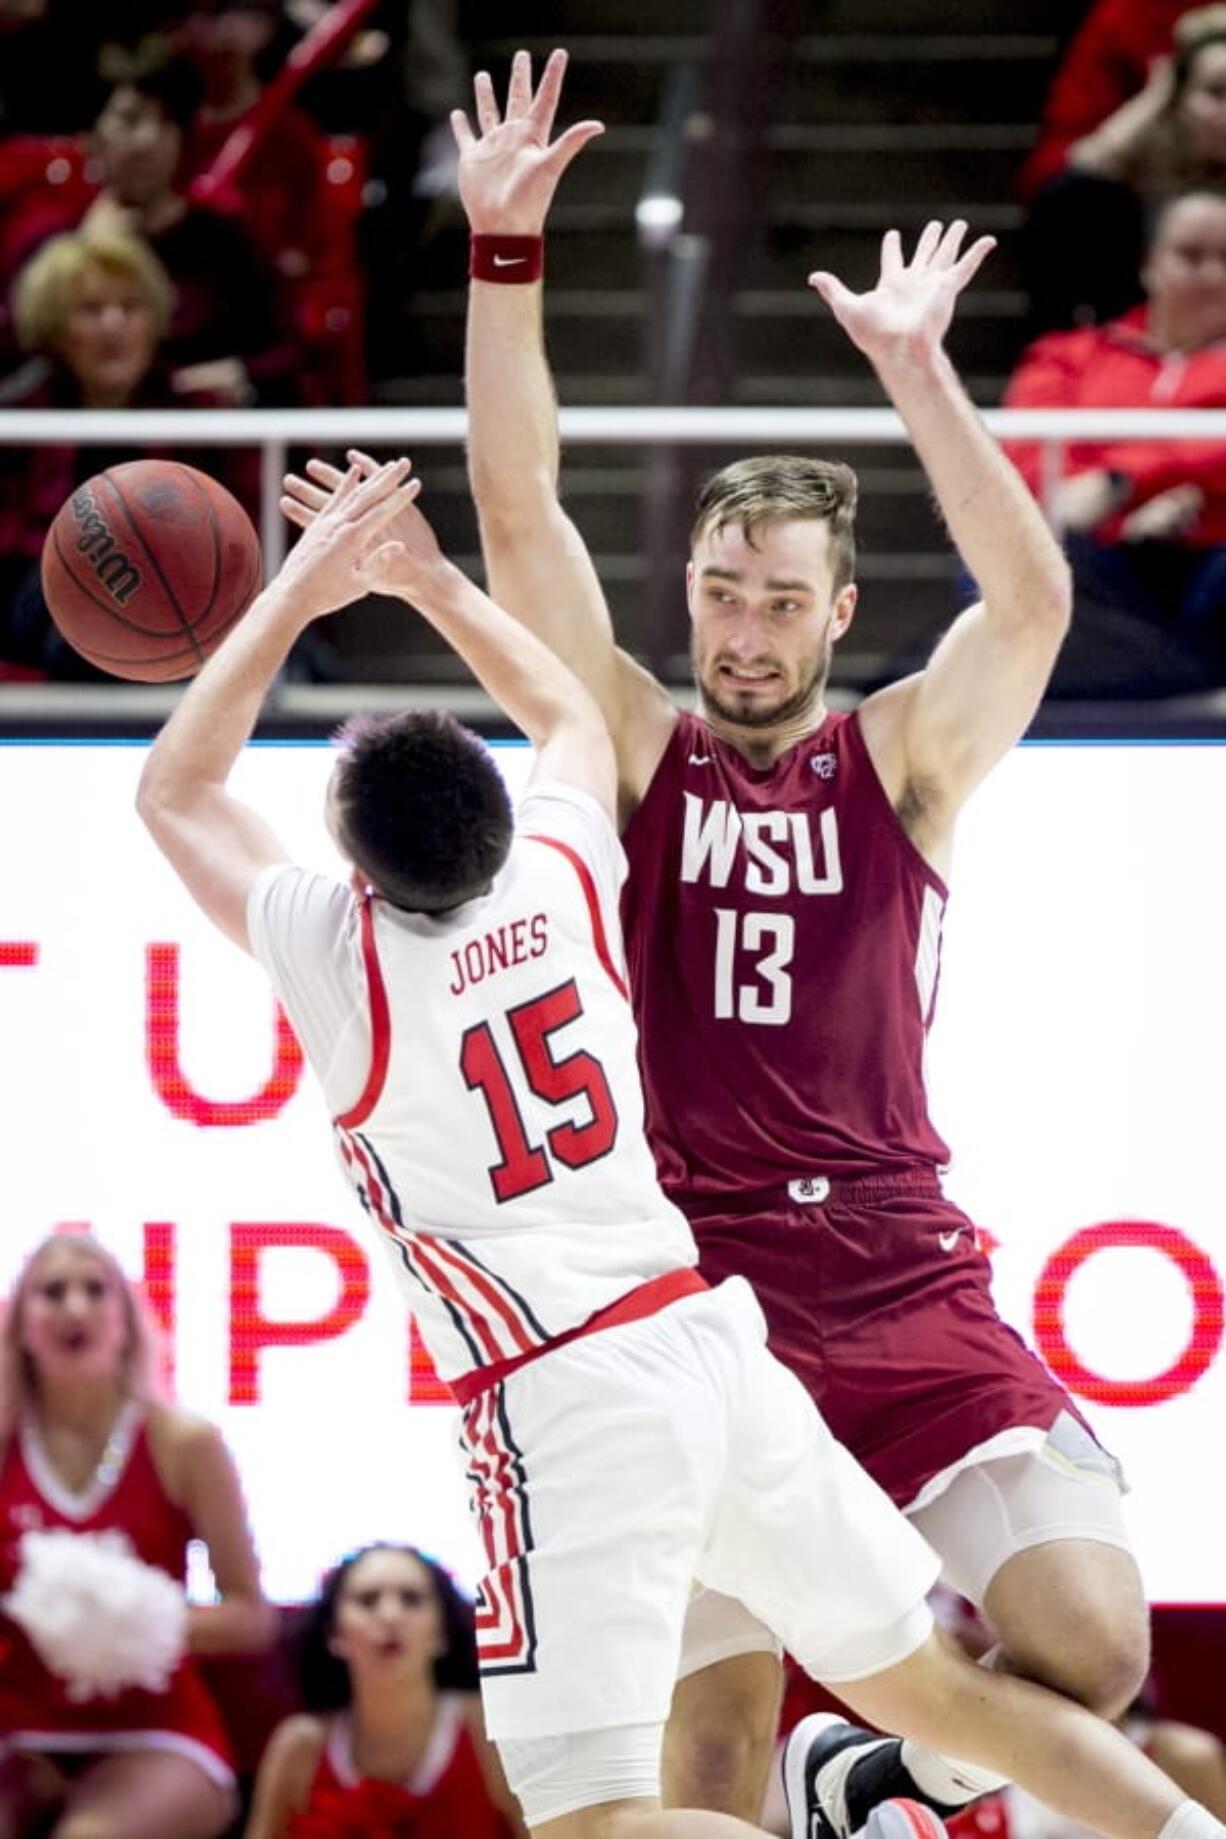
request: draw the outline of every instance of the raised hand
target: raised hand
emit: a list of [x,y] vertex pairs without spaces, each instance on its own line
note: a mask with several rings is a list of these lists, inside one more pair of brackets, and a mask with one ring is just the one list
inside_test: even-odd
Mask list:
[[952,319],[955,302],[996,243],[991,236],[980,237],[962,254],[967,224],[959,219],[947,226],[932,220],[923,229],[910,263],[904,259],[899,232],[890,229],[883,238],[880,275],[876,287],[862,295],[851,292],[836,276],[820,270],[807,278],[856,346],[872,360],[910,352],[932,352],[941,345]]
[[550,141],[567,61],[565,50],[551,52],[534,93],[530,55],[521,49],[513,58],[504,117],[500,111],[489,72],[479,72],[473,84],[478,132],[474,133],[465,111],[456,108],[449,117],[459,150],[458,190],[473,233],[540,235],[558,182],[573,159],[587,142],[604,131],[601,123],[592,119],[575,124]]
[[[369,530],[354,559],[359,591],[381,592],[411,598],[425,589],[428,578],[441,568],[449,568],[432,529],[415,502],[421,481],[415,480],[400,493],[391,517]],[[351,471],[345,472],[321,459],[307,460],[308,480],[290,473],[283,478],[281,506],[284,516],[307,531],[327,512],[353,475],[370,482],[383,470],[372,457],[354,448],[347,453]]]
[[420,481],[409,478],[410,462],[403,458],[367,470],[355,462],[339,479],[334,490],[321,494],[323,502],[305,514],[288,478],[281,502],[282,511],[306,532],[290,552],[278,574],[277,583],[293,594],[305,618],[315,618],[349,604],[369,589],[361,571],[363,563],[398,530],[397,526],[420,489]]

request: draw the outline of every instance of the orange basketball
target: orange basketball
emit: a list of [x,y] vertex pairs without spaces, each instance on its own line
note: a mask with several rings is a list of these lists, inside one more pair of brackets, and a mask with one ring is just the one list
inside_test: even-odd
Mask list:
[[119,464],[85,481],[62,506],[43,546],[41,568],[43,591],[53,619],[66,641],[95,667],[119,677],[150,683],[192,676],[253,599],[261,580],[261,553],[255,529],[238,501],[211,477],[179,462],[151,459]]

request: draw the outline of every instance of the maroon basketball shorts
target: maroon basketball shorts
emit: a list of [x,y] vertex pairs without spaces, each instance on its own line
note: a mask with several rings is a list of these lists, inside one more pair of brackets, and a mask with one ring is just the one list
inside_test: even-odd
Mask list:
[[802,1380],[830,1427],[900,1507],[909,1509],[939,1490],[927,1485],[964,1465],[969,1455],[1025,1426],[1046,1433],[1065,1411],[1085,1425],[1066,1393],[996,1310],[990,1292],[990,1269],[968,1217],[943,1197],[934,1174],[913,1171],[842,1184],[819,1177],[793,1184],[766,1209],[755,1194],[752,1210],[708,1212],[686,1208],[700,1249],[700,1269],[711,1283],[736,1273],[749,1279],[764,1310],[772,1351]]

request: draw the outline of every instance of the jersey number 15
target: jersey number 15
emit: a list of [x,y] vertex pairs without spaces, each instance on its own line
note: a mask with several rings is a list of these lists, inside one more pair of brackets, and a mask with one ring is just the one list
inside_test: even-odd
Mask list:
[[[573,979],[544,994],[505,1013],[520,1065],[509,1067],[487,1021],[468,1028],[461,1041],[460,1066],[468,1088],[481,1091],[498,1145],[499,1159],[488,1170],[496,1200],[504,1203],[553,1181],[555,1163],[577,1170],[609,1153],[617,1137],[618,1114],[601,1062],[584,1050],[557,1059],[551,1051],[550,1036],[583,1015],[582,1003]],[[546,1131],[544,1144],[532,1144],[527,1136],[516,1091],[517,1075],[536,1097],[555,1107],[582,1097],[592,1113],[586,1123],[562,1121]]]

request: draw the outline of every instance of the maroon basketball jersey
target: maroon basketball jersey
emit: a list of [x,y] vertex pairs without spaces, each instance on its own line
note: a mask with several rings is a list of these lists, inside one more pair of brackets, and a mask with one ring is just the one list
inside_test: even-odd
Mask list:
[[695,715],[683,714],[623,839],[631,865],[622,909],[652,1144],[669,1196],[693,1212],[732,1193],[744,1197],[819,1177],[857,1179],[902,1164],[944,1164],[949,1153],[928,1117],[922,1070],[924,1043],[935,1000],[945,887],[905,834],[876,774],[855,715],[834,714],[769,768],[757,769]]

